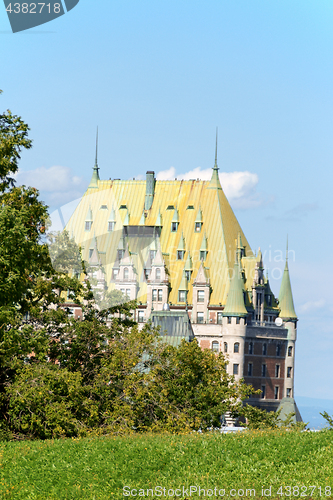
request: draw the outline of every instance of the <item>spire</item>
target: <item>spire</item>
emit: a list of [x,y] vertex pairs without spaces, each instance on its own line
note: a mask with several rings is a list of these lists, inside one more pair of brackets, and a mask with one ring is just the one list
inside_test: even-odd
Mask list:
[[199,207],[195,221],[195,223],[202,223],[203,221],[202,217],[202,213],[201,206],[199,206]]
[[188,251],[187,258],[185,264],[185,268],[184,266],[185,271],[192,271],[193,269],[192,260],[190,255],[190,251]]
[[183,270],[183,274],[182,279],[180,283],[180,285],[178,289],[180,291],[188,291],[188,280],[187,280],[185,272]]
[[218,133],[218,128],[216,128],[216,138],[215,157],[215,164],[214,164],[212,176],[209,184],[208,189],[222,189],[219,178],[218,170],[219,170],[217,163],[217,153]]
[[243,281],[241,277],[240,272],[239,263],[235,262],[233,270],[233,275],[230,282],[229,292],[227,298],[226,304],[222,314],[225,316],[235,316],[242,317],[247,316],[247,311],[245,307],[244,301],[243,286]]
[[180,240],[178,246],[177,250],[180,250],[185,252],[185,240],[183,234],[183,232],[182,232]]
[[295,311],[292,293],[288,264],[288,239],[287,237],[286,257],[286,261],[283,275],[279,295],[279,302],[280,312],[279,317],[286,319],[298,319]]
[[98,158],[98,128],[97,126],[96,143],[96,147],[95,164],[93,168],[93,172],[91,180],[89,185],[88,188],[98,188],[98,182],[100,179],[99,175]]
[[155,227],[162,227],[162,218],[161,214],[160,209],[159,209],[157,217],[155,224]]

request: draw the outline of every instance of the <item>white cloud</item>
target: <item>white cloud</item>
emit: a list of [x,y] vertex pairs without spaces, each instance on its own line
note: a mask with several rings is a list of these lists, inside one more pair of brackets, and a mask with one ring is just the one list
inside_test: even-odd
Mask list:
[[22,184],[35,187],[40,191],[42,199],[49,205],[61,205],[66,203],[81,196],[86,188],[86,181],[81,177],[73,175],[71,170],[69,167],[59,166],[54,166],[47,168],[42,166],[33,170],[25,171],[19,171],[15,177],[18,184]]
[[325,299],[319,299],[321,300],[313,301],[309,301],[300,306],[300,311],[303,312],[312,311],[316,310],[321,309],[326,305],[326,303]]
[[[259,180],[258,175],[247,171],[241,172],[231,172],[229,173],[223,172],[219,174],[221,184],[226,195],[233,207],[241,209],[258,207],[264,203],[264,201],[260,195],[255,191]],[[176,170],[173,166],[168,169],[158,172],[156,176],[157,180],[172,180],[176,178],[180,180],[188,180],[193,179],[210,180],[212,175],[212,168],[204,169],[198,167],[190,171],[183,174],[176,174]]]

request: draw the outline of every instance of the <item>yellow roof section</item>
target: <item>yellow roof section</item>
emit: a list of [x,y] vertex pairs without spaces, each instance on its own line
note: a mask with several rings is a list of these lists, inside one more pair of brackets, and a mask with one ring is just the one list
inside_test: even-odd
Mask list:
[[[236,256],[237,242],[240,234],[246,257],[242,258],[242,264],[249,269],[255,266],[256,259],[220,185],[215,182],[195,180],[156,181],[152,206],[149,210],[145,210],[146,180],[97,180],[97,188],[88,188],[66,227],[70,234],[74,234],[75,241],[81,245],[83,258],[88,261],[90,243],[95,235],[99,254],[106,276],[107,285],[112,289],[112,269],[117,258],[117,248],[124,243],[123,235],[126,230],[125,241],[129,247],[139,286],[138,301],[146,302],[147,285],[144,276],[144,271],[149,255],[151,245],[157,238],[168,271],[171,287],[169,301],[174,304],[178,302],[178,292],[189,250],[193,269],[189,283],[188,302],[192,303],[192,284],[197,275],[201,262],[200,250],[205,236],[207,237],[207,252],[204,264],[212,289],[209,303],[214,305],[225,304]],[[177,259],[182,236],[185,244],[185,254],[182,260]],[[179,216],[178,228],[172,232],[172,222],[176,209]],[[202,221],[200,231],[195,229],[195,222],[200,209]],[[92,221],[91,228],[87,230],[86,217],[90,209]],[[109,232],[109,225],[111,211],[115,220],[115,228]],[[151,228],[151,234],[143,233],[146,227]],[[124,230],[123,226],[125,219],[130,222]],[[251,289],[251,283],[246,283],[246,288]],[[142,214],[145,218],[143,227]],[[162,229],[157,228],[162,223]]]

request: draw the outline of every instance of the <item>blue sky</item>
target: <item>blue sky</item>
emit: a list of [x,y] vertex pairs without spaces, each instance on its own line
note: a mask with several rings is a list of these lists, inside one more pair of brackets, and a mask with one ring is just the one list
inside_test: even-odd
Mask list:
[[136,1],[80,1],[77,7],[57,20],[25,32],[12,34],[4,6],[0,5],[1,110],[9,108],[28,122],[35,147],[22,155],[18,180],[39,187],[43,199],[54,209],[80,196],[90,180],[94,157],[96,125],[99,125],[99,161],[101,178],[130,178],[144,175],[147,170],[155,170],[161,177],[186,175],[197,168],[195,177],[205,176],[214,163],[215,127],[219,127],[219,163],[222,183],[243,229],[253,249],[262,248],[274,292],[278,293],[280,281],[276,270],[284,265],[270,257],[285,249],[286,235],[296,258],[289,261],[296,310],[299,316],[295,379],[295,395],[333,400],[331,353],[333,349],[333,308],[331,294],[332,226],[333,92],[333,5],[331,1],[283,0],[271,3],[266,0]]

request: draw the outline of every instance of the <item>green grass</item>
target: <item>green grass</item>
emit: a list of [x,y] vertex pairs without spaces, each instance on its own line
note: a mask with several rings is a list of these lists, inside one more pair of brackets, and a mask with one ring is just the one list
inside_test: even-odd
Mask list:
[[[167,489],[194,486],[200,486],[205,489],[225,489],[225,498],[230,498],[230,490],[235,487],[237,499],[237,490],[255,488],[257,498],[262,498],[261,489],[272,487],[272,495],[265,498],[301,498],[294,489],[295,496],[277,495],[279,486],[321,486],[321,496],[317,487],[311,498],[333,498],[333,494],[325,496],[325,486],[333,486],[333,432],[328,431],[317,433],[278,431],[264,432],[254,431],[231,435],[187,435],[183,436],[149,435],[122,437],[87,438],[78,440],[35,441],[0,444],[0,499],[38,499],[42,500],[57,499],[109,499],[132,498],[123,496],[123,486],[146,490],[159,485]],[[302,498],[310,498],[310,489],[298,491],[307,494]],[[200,498],[193,492],[191,497],[185,494],[179,498]],[[167,495],[153,498],[173,498]],[[245,491],[243,498],[250,498]],[[283,493],[288,493],[288,489],[282,489]]]

